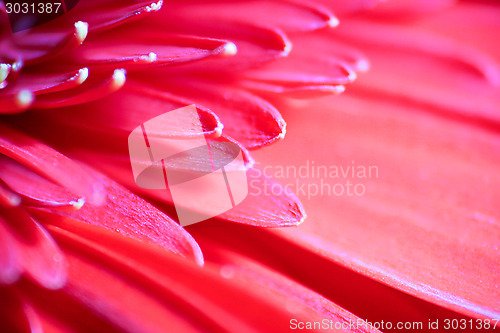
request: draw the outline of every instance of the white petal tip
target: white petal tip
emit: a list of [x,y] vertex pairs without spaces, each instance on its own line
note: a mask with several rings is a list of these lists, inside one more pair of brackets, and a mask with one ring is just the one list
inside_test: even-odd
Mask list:
[[86,81],[87,77],[88,79],[89,72],[88,68],[81,68],[78,73],[75,77],[75,79],[78,84],[81,84]]
[[77,210],[78,210],[82,208],[85,203],[85,199],[83,198],[81,198],[76,201],[71,201],[70,203],[76,211]]
[[236,44],[235,44],[231,42],[227,42],[223,47],[223,49],[222,54],[226,56],[233,56],[237,54],[238,50]]
[[88,27],[89,27],[88,23],[81,21],[79,21],[74,24],[75,28],[75,35],[77,39],[78,42],[81,43],[86,39],[88,32]]
[[113,74],[112,79],[113,77],[113,84],[115,88],[120,88],[125,84],[126,80],[126,70],[124,69],[116,69]]
[[340,22],[339,21],[336,17],[331,17],[327,23],[328,26],[332,28],[334,28],[338,26]]
[[30,106],[33,102],[34,100],[34,96],[32,92],[28,90],[22,90],[17,94],[16,101],[17,105],[22,108],[26,108]]
[[163,5],[163,0],[161,0],[155,3],[150,4],[152,5],[146,7],[146,11],[148,12],[157,11],[161,9]]
[[9,64],[1,63],[0,66],[0,83],[1,83],[6,80],[11,70],[11,67],[13,67]]

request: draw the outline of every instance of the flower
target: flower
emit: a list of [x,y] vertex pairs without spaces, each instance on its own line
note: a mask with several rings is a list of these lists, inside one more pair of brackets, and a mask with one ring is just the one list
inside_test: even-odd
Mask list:
[[[477,143],[487,152],[494,151],[496,138],[483,130],[494,126],[496,64],[480,51],[436,37],[436,31],[445,30],[466,5],[451,6],[449,1],[381,5],[372,11],[375,1],[343,2],[251,1],[175,1],[154,3],[110,0],[82,3],[59,18],[26,31],[10,35],[7,20],[2,20],[0,79],[1,83],[0,164],[0,280],[3,303],[2,314],[7,330],[115,331],[148,332],[222,331],[277,332],[315,322],[346,331],[376,332],[378,321],[449,319],[493,318],[498,312],[494,246],[497,242],[494,197],[465,204],[465,216],[483,224],[476,234],[464,218],[457,231],[445,218],[463,216],[446,202],[436,210],[424,210],[418,201],[426,198],[428,205],[441,198],[464,205],[467,188],[481,189],[476,183],[463,181],[458,171],[437,187],[425,180],[443,177],[440,167],[451,165],[445,157],[437,167],[428,161],[440,155],[418,147],[418,143],[442,142],[438,151],[472,174],[473,170],[455,149]],[[162,194],[137,188],[131,175],[126,136],[137,126],[158,115],[194,102],[207,140],[233,142],[243,151],[245,169],[261,194],[269,184],[279,191],[249,197],[241,205],[210,221],[184,228],[175,223],[172,202]],[[311,218],[298,228],[271,230],[257,227],[298,226],[306,217],[301,202],[287,188],[259,169],[249,152],[282,140],[287,126],[276,105],[288,120],[292,149],[285,143],[256,154],[271,165],[299,166],[310,157],[327,163],[354,158],[378,165],[382,176],[367,187],[367,196],[303,200]],[[182,116],[158,135],[191,136],[192,118]],[[374,65],[346,95],[311,103],[300,99],[341,93],[371,61]],[[470,113],[462,89],[486,94],[475,114]],[[491,162],[479,154],[472,156],[490,176]],[[386,130],[392,124],[403,126],[398,146],[392,141],[397,132]],[[431,130],[441,126],[456,142],[451,143]],[[394,166],[416,153],[407,171]],[[453,179],[465,188],[458,194],[447,189]],[[408,62],[415,61],[427,71],[409,72]],[[482,5],[471,4],[478,18],[487,17]],[[427,89],[429,80],[438,78],[447,85]],[[444,224],[439,226],[430,218],[419,220],[420,213],[438,217]],[[337,132],[318,126],[318,121],[339,128]],[[445,13],[453,13],[445,25],[438,21]],[[446,265],[472,278],[459,278]],[[473,278],[485,281],[482,287],[473,286]],[[166,167],[195,168],[193,163]],[[337,29],[338,20],[332,13],[346,18]],[[473,254],[458,247],[465,242]],[[400,192],[403,204],[393,205]],[[453,236],[443,239],[439,228]],[[474,260],[483,264],[475,274]],[[415,121],[417,130],[408,124],[407,117]],[[383,176],[390,170],[395,183]],[[431,249],[441,254],[434,260]],[[462,80],[448,79],[458,73]],[[374,322],[375,329],[360,318]],[[332,228],[332,217],[340,221]],[[318,112],[319,105],[330,112]],[[422,131],[432,136],[420,138]]]

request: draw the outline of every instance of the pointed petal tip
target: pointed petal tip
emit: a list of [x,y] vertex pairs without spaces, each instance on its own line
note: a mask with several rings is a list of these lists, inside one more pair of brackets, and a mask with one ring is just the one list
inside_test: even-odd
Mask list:
[[79,85],[81,84],[87,80],[89,73],[89,69],[85,67],[85,68],[80,69],[78,73],[72,78],[69,80],[73,80],[79,84]]
[[88,23],[81,21],[79,21],[74,24],[75,30],[75,36],[77,40],[80,44],[85,40],[88,34],[88,30],[89,26]]

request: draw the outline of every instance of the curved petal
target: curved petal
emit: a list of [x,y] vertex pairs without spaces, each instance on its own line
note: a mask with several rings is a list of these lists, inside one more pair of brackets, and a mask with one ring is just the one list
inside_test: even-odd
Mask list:
[[50,289],[58,289],[64,286],[66,282],[66,262],[63,254],[48,232],[42,227],[25,212],[19,208],[4,209],[0,208],[3,218],[7,221],[8,229],[15,240],[19,250],[18,263],[25,273],[34,281],[44,287]]
[[113,93],[122,88],[126,80],[126,71],[123,69],[117,69],[110,73],[106,70],[102,71],[93,68],[89,74],[89,78],[82,84],[72,89],[59,92],[38,95],[33,104],[33,108],[42,109],[51,109],[59,107],[64,107],[91,102],[105,97]]
[[22,269],[19,258],[20,254],[18,249],[17,244],[14,238],[11,234],[11,231],[7,228],[3,219],[0,219],[0,285],[7,285],[15,283],[21,277]]
[[[149,331],[162,326],[164,321],[184,331],[213,331],[236,330],[240,332],[271,331],[280,331],[283,326],[288,327],[292,314],[299,321],[321,320],[323,312],[309,305],[283,297],[268,297],[273,291],[273,285],[257,283],[250,277],[238,276],[229,277],[221,273],[219,267],[213,266],[202,269],[164,253],[160,253],[141,244],[117,238],[111,238],[109,234],[88,230],[81,236],[53,228],[51,232],[55,233],[62,244],[71,244],[69,257],[72,262],[73,273],[65,293],[72,299],[102,316],[118,327],[135,328],[132,330]],[[346,323],[355,318],[336,308],[337,313],[345,315],[334,318]],[[142,308],[138,308],[136,303],[129,299],[140,299]],[[91,258],[97,266],[87,265],[85,261]],[[377,332],[374,330],[361,328],[359,332]],[[94,277],[93,284],[86,278],[87,274]],[[263,280],[273,281],[269,276],[259,276]],[[180,308],[185,315],[181,317],[177,314]],[[103,240],[101,244],[94,242],[95,238]],[[164,267],[169,267],[169,274],[165,274]],[[300,289],[296,291],[302,296],[305,291]],[[124,295],[133,295],[133,298],[124,298]],[[249,310],[259,308],[258,312]]]
[[96,65],[114,68],[118,66],[123,68],[146,67],[165,65],[175,65],[187,63],[226,53],[227,42],[221,40],[167,33],[163,30],[149,28],[141,24],[135,24],[119,30],[114,29],[97,35],[90,39],[78,50],[68,55],[73,61],[89,66]]
[[156,245],[180,255],[193,259],[199,264],[203,264],[203,256],[196,242],[179,224],[147,202],[103,176],[102,181],[108,194],[106,204],[101,206],[86,203],[79,211],[69,212],[60,211],[49,213],[34,208],[31,212],[45,223],[71,229],[73,224],[76,229],[80,222],[98,226],[112,231],[147,243]]
[[338,24],[338,20],[330,13],[321,7],[317,7],[312,2],[286,1],[265,1],[261,0],[253,1],[219,1],[174,1],[170,2],[172,10],[160,14],[169,20],[189,22],[194,18],[201,18],[204,20],[214,22],[226,22],[255,24],[255,14],[258,15],[258,24],[281,29],[287,32],[307,31],[317,29],[328,26],[334,26]]
[[[404,26],[374,23],[353,22],[338,30],[339,34],[363,48],[374,66],[359,83],[360,88],[375,96],[395,98],[411,104],[417,103],[427,107],[434,112],[467,121],[473,121],[498,125],[499,121],[498,110],[500,103],[500,65],[482,52],[466,44],[426,33],[410,30]],[[385,35],[384,39],[373,37]],[[363,36],[358,35],[363,31]]]
[[192,76],[171,78],[171,79],[153,77],[149,79],[156,85],[186,99],[205,106],[217,114],[225,126],[223,132],[232,137],[248,149],[255,149],[270,144],[284,137],[286,130],[286,124],[276,108],[263,99],[242,89],[234,87],[234,82],[217,82],[199,79]]
[[77,196],[69,191],[41,177],[32,171],[10,159],[0,155],[0,179],[11,189],[21,196],[24,205],[29,205],[52,208],[73,210],[78,209],[85,203],[85,199]]
[[[317,105],[306,114],[297,110],[288,116],[288,126],[300,128],[300,135],[289,135],[287,142],[275,148],[271,154],[260,153],[259,159],[269,165],[307,169],[310,175],[299,180],[306,188],[311,184],[310,191],[300,196],[310,215],[307,222],[299,227],[300,232],[284,231],[284,235],[330,261],[337,263],[443,308],[466,316],[497,318],[500,310],[497,268],[500,264],[497,247],[500,242],[497,202],[500,180],[498,173],[500,142],[498,135],[472,123],[463,123],[429,114],[417,105],[412,107],[389,100],[367,99],[366,97],[341,95]],[[312,160],[317,173],[319,165],[334,170],[350,168],[345,177],[341,173],[311,178]],[[268,172],[295,188],[296,178],[292,173],[276,174],[280,169],[273,166]],[[312,116],[322,119],[322,127],[309,120]],[[345,192],[335,194],[335,184]],[[322,192],[317,192],[322,184],[326,184]],[[290,149],[300,153],[290,155]],[[328,145],[328,153],[324,147],[326,141]],[[351,185],[351,193],[348,188],[347,180]],[[372,167],[371,177],[367,172]]]
[[30,70],[29,69],[21,74],[12,82],[9,80],[6,81],[6,88],[0,92],[0,113],[16,113],[22,111],[32,105],[35,95],[57,93],[74,88],[84,83],[88,76],[88,68],[83,68],[76,71],[59,73],[55,72],[48,73],[44,71]]
[[0,153],[8,156],[14,160],[26,166],[40,174],[69,189],[83,196],[89,201],[97,204],[102,203],[104,196],[104,190],[100,180],[83,169],[79,163],[71,160],[41,142],[29,137],[24,134],[13,129],[0,124]]
[[243,79],[250,79],[254,81],[277,85],[289,88],[296,88],[304,86],[331,85],[337,85],[350,83],[357,77],[354,71],[343,58],[346,58],[342,51],[337,55],[334,48],[330,48],[329,43],[333,35],[326,33],[319,33],[312,37],[307,35],[301,36],[292,35],[292,41],[295,46],[289,56],[277,60],[254,69],[249,69],[242,74]]

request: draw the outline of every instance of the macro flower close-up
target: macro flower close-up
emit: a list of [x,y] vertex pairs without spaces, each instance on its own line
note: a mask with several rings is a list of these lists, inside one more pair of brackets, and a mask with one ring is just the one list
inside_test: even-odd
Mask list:
[[500,42],[500,3],[492,0],[159,0],[0,1],[0,332],[397,332],[494,332],[500,329]]

